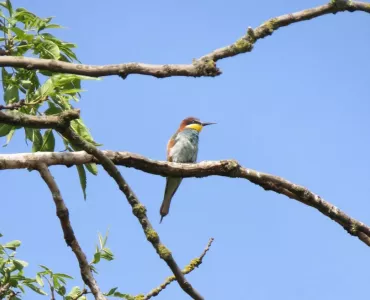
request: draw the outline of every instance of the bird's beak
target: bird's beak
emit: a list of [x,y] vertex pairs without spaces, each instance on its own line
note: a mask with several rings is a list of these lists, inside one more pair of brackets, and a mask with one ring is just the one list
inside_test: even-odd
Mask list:
[[209,125],[216,124],[218,123],[210,122],[205,122],[201,124],[203,125],[201,126],[208,126]]

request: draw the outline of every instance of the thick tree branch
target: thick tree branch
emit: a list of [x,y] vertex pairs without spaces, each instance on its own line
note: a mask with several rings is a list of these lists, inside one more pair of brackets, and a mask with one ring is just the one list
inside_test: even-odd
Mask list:
[[82,139],[69,127],[69,128],[57,130],[72,144],[92,155],[103,167],[107,172],[116,182],[120,190],[123,192],[132,208],[133,213],[137,218],[143,229],[147,239],[155,249],[158,254],[167,264],[175,276],[177,281],[182,289],[190,296],[194,299],[198,300],[202,300],[204,299],[192,286],[186,279],[173,257],[171,252],[165,245],[161,243],[159,236],[152,226],[146,214],[146,209],[144,205],[140,203],[137,197],[120,173],[118,169],[109,157],[106,156],[103,151],[100,150],[90,143],[87,142]]
[[[335,206],[326,201],[303,186],[295,184],[283,178],[243,167],[233,160],[209,161],[203,162],[196,164],[179,164],[152,160],[136,154],[125,152],[101,151],[102,155],[109,159],[115,164],[134,168],[152,174],[164,176],[193,177],[203,177],[215,175],[220,176],[242,178],[246,179],[255,184],[260,186],[266,190],[270,190],[301,202],[316,209],[342,226],[351,235],[356,236],[370,247],[370,227],[359,221],[349,216]],[[97,159],[83,151],[69,153],[38,153],[4,154],[0,155],[0,169],[6,169],[35,168],[39,163],[43,163],[49,166],[56,165],[64,165],[69,166],[95,162],[100,163]],[[141,205],[135,197],[130,202],[131,206]]]
[[238,55],[238,54],[252,51],[253,47],[257,40],[261,39],[271,34],[278,29],[295,23],[319,17],[324,15],[346,11],[350,12],[359,11],[370,13],[370,3],[357,1],[336,0],[324,5],[294,13],[284,15],[270,19],[254,29],[249,28],[246,34],[234,43],[230,45],[216,50],[198,59],[194,60],[192,64],[171,64],[159,65],[139,63],[128,63],[109,65],[90,65],[76,64],[53,60],[21,57],[5,56],[0,56],[0,66],[5,66],[19,68],[46,70],[61,73],[65,73],[83,75],[95,77],[118,75],[124,78],[131,74],[136,74],[153,76],[159,78],[175,76],[188,76],[195,77],[220,75],[221,71],[217,68],[216,63],[218,60]]
[[[199,257],[194,259],[182,270],[183,274],[188,274],[201,265],[206,254],[209,250],[215,238],[211,238],[208,243],[206,247],[202,253]],[[151,298],[156,296],[163,290],[172,282],[176,280],[175,276],[170,276],[158,287],[154,289],[146,295],[143,299],[143,300],[147,300]]]
[[46,164],[39,163],[36,167],[40,174],[50,190],[56,207],[56,212],[61,224],[64,235],[65,240],[67,244],[71,248],[75,255],[79,263],[82,278],[85,283],[90,289],[94,296],[98,300],[106,300],[106,297],[102,293],[99,288],[92,273],[91,269],[84,253],[81,248],[76,238],[69,219],[69,212],[66,206],[56,182]]
[[35,116],[22,113],[15,111],[8,112],[0,111],[0,123],[17,126],[27,127],[32,128],[40,128],[47,129],[51,128],[55,129],[68,127],[71,120],[78,119],[80,116],[80,111],[77,109],[65,111],[57,115],[43,116]]

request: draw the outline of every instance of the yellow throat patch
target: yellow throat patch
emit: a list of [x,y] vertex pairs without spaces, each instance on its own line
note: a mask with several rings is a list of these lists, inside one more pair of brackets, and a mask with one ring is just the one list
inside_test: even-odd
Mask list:
[[186,128],[193,129],[199,132],[202,130],[203,126],[200,124],[190,124],[185,127]]

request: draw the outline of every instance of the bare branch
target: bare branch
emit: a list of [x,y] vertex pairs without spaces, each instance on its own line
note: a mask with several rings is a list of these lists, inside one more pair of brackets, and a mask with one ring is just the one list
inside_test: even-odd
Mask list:
[[[199,267],[202,262],[204,257],[209,250],[215,238],[211,238],[208,243],[202,254],[197,258],[194,259],[182,270],[183,274],[187,274],[193,271],[194,269]],[[158,295],[161,291],[165,289],[169,284],[175,280],[176,280],[175,276],[170,276],[158,287],[154,289],[146,295],[143,299],[143,300],[147,300]]]
[[66,206],[56,182],[53,177],[48,168],[46,164],[39,164],[36,169],[37,169],[50,190],[56,207],[56,213],[60,221],[66,243],[71,248],[75,255],[79,263],[82,278],[85,283],[90,289],[94,296],[98,300],[106,300],[106,297],[102,293],[99,288],[92,273],[91,269],[84,253],[81,248],[76,238],[72,227],[70,221],[69,216],[69,212]]
[[67,129],[58,130],[70,143],[84,150],[95,157],[107,172],[116,182],[120,190],[123,192],[132,208],[134,214],[140,223],[143,229],[147,239],[155,249],[158,254],[167,264],[175,276],[180,286],[188,295],[197,300],[202,300],[204,299],[192,286],[185,278],[179,267],[174,259],[170,250],[161,242],[158,234],[152,226],[146,214],[146,209],[144,205],[140,203],[137,197],[125,180],[111,159],[106,156],[103,152],[90,143],[87,142],[82,139],[70,128],[65,128]]
[[278,29],[295,23],[304,21],[319,17],[324,15],[346,11],[350,12],[359,11],[370,13],[370,3],[357,1],[339,0],[335,0],[327,4],[298,12],[284,15],[270,19],[254,29],[249,28],[246,34],[234,43],[230,45],[216,50],[198,59],[194,60],[192,64],[171,64],[159,65],[139,63],[128,63],[108,65],[91,65],[75,64],[54,60],[7,56],[0,56],[0,66],[4,66],[20,68],[46,70],[54,72],[83,75],[95,77],[115,75],[118,75],[124,78],[131,74],[147,75],[159,78],[175,76],[188,76],[192,77],[211,76],[218,76],[222,72],[216,67],[216,62],[221,59],[252,51],[253,47],[257,40],[261,39],[271,34]]
[[270,35],[278,29],[296,23],[308,20],[332,13],[334,14],[340,12],[349,11],[347,12],[361,11],[370,13],[370,3],[356,1],[340,0],[335,0],[328,4],[309,9],[304,10],[294,13],[284,15],[270,19],[254,29],[249,27],[246,34],[233,44],[216,50],[211,53],[201,57],[201,60],[206,59],[214,61],[238,55],[238,54],[252,51],[254,45],[256,41]]
[[[347,232],[363,241],[366,245],[370,246],[370,227],[359,221],[349,216],[335,206],[326,201],[303,186],[295,184],[283,178],[240,166],[236,160],[207,161],[196,164],[179,164],[152,160],[137,154],[126,152],[100,151],[101,155],[105,155],[106,159],[110,159],[115,164],[134,168],[152,174],[164,176],[193,177],[222,176],[235,178],[244,178],[255,184],[260,186],[266,190],[270,190],[301,202],[316,209],[342,226]],[[8,154],[4,154],[0,155],[0,169],[8,169],[35,168],[39,163],[43,163],[49,166],[56,165],[64,165],[68,166],[77,165],[94,162],[100,163],[98,160],[84,151],[69,153],[52,153],[48,152],[38,153]],[[140,204],[135,197],[130,203],[133,206]]]
[[24,104],[26,104],[24,99],[23,99],[18,102],[6,105],[0,105],[0,110],[16,110],[21,108],[22,107],[26,105]]
[[42,129],[54,128],[55,129],[68,127],[71,120],[78,119],[80,116],[80,111],[76,109],[72,110],[65,111],[57,115],[43,116],[35,116],[22,113],[16,111],[10,112],[6,112],[0,111],[0,123],[17,126],[27,127],[32,128],[44,128]]

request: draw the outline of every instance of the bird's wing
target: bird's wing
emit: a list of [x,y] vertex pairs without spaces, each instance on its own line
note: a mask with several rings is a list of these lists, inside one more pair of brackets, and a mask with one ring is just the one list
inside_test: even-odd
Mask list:
[[176,134],[174,134],[170,139],[167,145],[167,161],[172,162],[172,158],[170,154],[170,151],[172,147],[176,144]]

